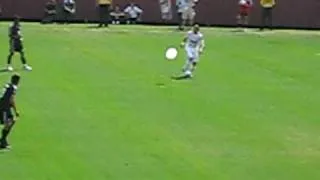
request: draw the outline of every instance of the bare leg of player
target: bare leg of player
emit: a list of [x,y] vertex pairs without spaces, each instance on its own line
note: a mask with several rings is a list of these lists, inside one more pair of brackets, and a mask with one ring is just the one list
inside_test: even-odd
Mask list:
[[187,20],[185,19],[183,19],[181,29],[183,31],[187,25]]
[[243,17],[243,26],[245,29],[244,30],[244,31],[248,30],[246,28],[248,28],[248,24],[249,20],[248,16],[244,16],[246,17]]
[[190,72],[194,72],[196,68],[197,64],[197,62],[192,62],[192,65],[190,70],[192,71]]
[[23,65],[23,68],[28,71],[31,71],[32,69],[32,67],[28,65],[26,60],[25,55],[23,51],[21,51],[20,54],[20,58]]

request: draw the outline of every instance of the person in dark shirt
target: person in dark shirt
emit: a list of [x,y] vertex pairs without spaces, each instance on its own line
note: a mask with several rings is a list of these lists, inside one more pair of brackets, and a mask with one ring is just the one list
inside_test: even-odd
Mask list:
[[14,74],[11,78],[11,82],[5,85],[3,94],[1,98],[0,99],[0,123],[4,125],[4,126],[1,133],[0,144],[0,149],[5,149],[10,148],[10,146],[7,140],[7,138],[14,125],[16,121],[12,111],[13,108],[16,117],[19,117],[19,113],[16,107],[15,102],[15,96],[20,80],[20,75],[16,74]]
[[2,15],[2,7],[0,3],[0,18]]
[[76,12],[76,2],[73,0],[64,0],[63,3],[64,20],[64,23],[69,24],[67,23],[71,23],[70,22],[74,16]]
[[13,25],[10,26],[9,31],[9,35],[10,43],[9,41],[10,48],[10,52],[8,56],[7,65],[7,70],[9,71],[13,71],[13,67],[11,65],[13,56],[15,53],[16,52],[20,53],[20,56],[24,69],[30,71],[32,70],[32,67],[28,65],[24,54],[23,47],[22,39],[20,22],[18,17],[17,16],[14,20],[14,21]]
[[46,24],[54,22],[56,18],[57,10],[56,12],[56,7],[57,5],[56,0],[48,0],[50,1],[46,3],[45,8],[45,15],[42,21],[43,24]]
[[114,11],[113,10],[110,14],[112,20],[112,24],[119,24],[123,21],[125,17],[125,13],[124,13],[121,11],[119,6],[117,6],[119,5],[115,6]]

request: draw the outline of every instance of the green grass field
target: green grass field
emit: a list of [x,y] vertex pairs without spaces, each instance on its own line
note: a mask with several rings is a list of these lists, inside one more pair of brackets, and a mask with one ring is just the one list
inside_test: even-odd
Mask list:
[[[19,55],[15,58],[14,65],[23,77],[17,97],[17,103],[21,112],[21,117],[10,138],[13,148],[10,152],[0,153],[0,180],[320,180],[320,110],[320,63],[319,32],[286,31],[235,33],[228,29],[204,29],[207,47],[193,81],[170,81],[170,75],[179,74],[184,61],[184,54],[182,49],[176,62],[164,60],[164,50],[169,46],[178,46],[183,35],[167,27],[113,26],[108,30],[99,30],[82,25],[61,26],[55,25],[44,26],[23,23],[23,31],[27,58],[35,70],[31,72],[20,71]],[[0,55],[4,68],[8,49],[7,24],[3,22],[0,26]],[[11,73],[0,73],[1,84],[6,83]]]

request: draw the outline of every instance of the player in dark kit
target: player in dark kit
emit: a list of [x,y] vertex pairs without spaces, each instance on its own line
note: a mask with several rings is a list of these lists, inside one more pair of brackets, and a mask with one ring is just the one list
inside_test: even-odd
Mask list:
[[21,53],[20,54],[20,56],[24,69],[30,71],[32,70],[32,67],[31,67],[27,64],[23,49],[22,36],[20,30],[21,32],[21,27],[20,25],[19,18],[15,18],[14,21],[13,25],[11,25],[9,29],[9,33],[10,43],[9,41],[10,49],[10,54],[8,55],[7,64],[7,70],[9,71],[13,71],[13,67],[11,66],[12,58],[15,52]]
[[20,117],[15,104],[15,96],[18,85],[20,80],[20,76],[18,74],[14,74],[11,78],[11,82],[5,85],[4,92],[1,98],[0,99],[0,123],[4,125],[3,129],[2,130],[0,141],[0,149],[3,149],[10,148],[10,146],[7,140],[7,138],[14,125],[16,121],[12,111],[13,108],[16,117]]

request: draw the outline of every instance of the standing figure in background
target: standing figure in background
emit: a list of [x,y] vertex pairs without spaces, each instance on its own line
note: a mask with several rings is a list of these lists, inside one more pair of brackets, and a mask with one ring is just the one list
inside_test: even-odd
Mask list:
[[108,27],[110,20],[110,7],[111,9],[112,0],[97,0],[97,2],[99,10],[99,27],[104,27],[102,26]]
[[126,14],[121,11],[119,6],[117,6],[119,5],[115,6],[114,11],[113,10],[110,14],[112,20],[112,24],[120,24],[123,20],[125,16],[125,15]]
[[2,15],[2,7],[0,3],[0,18]]
[[253,1],[251,0],[239,0],[239,13],[237,17],[237,20],[238,28],[243,28],[247,26],[248,24],[250,11],[253,5]]
[[196,14],[195,10],[195,6],[198,1],[199,0],[185,0],[185,4],[183,4],[182,9],[182,20],[183,22],[181,27],[179,28],[182,30],[184,30],[185,26],[193,26],[194,22],[194,19]]
[[20,21],[18,17],[17,16],[14,20],[13,24],[10,26],[9,31],[9,37],[10,41],[9,44],[10,48],[10,52],[7,59],[7,70],[9,71],[13,71],[12,62],[13,55],[17,52],[20,54],[21,61],[25,70],[31,71],[32,69],[32,67],[28,65],[26,60],[23,47],[21,31]]
[[128,24],[136,24],[137,22],[137,21],[141,20],[141,16],[143,12],[143,10],[133,3],[129,3],[131,4],[125,8],[124,12],[126,13],[128,18],[127,23]]
[[184,29],[183,26],[183,21],[182,16],[186,1],[187,0],[176,0],[176,9],[178,17],[178,22],[179,26],[178,28],[179,30],[183,30]]
[[264,30],[266,28],[270,28],[268,29],[272,30],[273,17],[272,13],[274,6],[275,8],[276,2],[275,0],[261,0],[260,3],[262,7],[262,20],[260,30]]
[[172,5],[171,0],[159,0],[160,9],[161,15],[162,20],[165,22],[166,22],[172,19]]
[[64,20],[64,23],[69,23],[73,18],[76,12],[76,4],[74,0],[64,0],[63,3]]
[[50,0],[46,3],[44,11],[45,13],[44,17],[42,21],[43,24],[46,24],[54,22],[56,18],[57,10],[56,8],[57,6],[56,0]]

